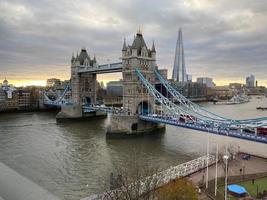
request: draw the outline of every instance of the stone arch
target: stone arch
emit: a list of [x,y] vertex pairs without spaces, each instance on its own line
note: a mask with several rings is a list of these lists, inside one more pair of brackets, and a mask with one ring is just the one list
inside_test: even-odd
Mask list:
[[92,104],[92,102],[91,97],[85,96],[85,98],[84,96],[82,100],[83,104],[88,105]]
[[146,115],[150,113],[151,113],[151,109],[152,111],[150,103],[148,101],[144,100],[145,101],[140,101],[138,105],[136,110],[136,114],[139,114],[137,115],[142,114]]

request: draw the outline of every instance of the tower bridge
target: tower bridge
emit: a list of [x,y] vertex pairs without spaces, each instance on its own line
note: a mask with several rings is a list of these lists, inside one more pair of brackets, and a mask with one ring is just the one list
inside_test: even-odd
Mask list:
[[[58,115],[57,119],[74,118],[80,118],[86,115],[96,116],[105,113],[111,113],[110,127],[108,129],[108,134],[112,135],[125,134],[138,134],[161,128],[164,128],[164,124],[168,124],[212,133],[231,136],[263,143],[267,143],[267,136],[257,135],[257,128],[267,125],[267,117],[252,119],[240,120],[230,119],[211,112],[192,102],[179,93],[166,79],[168,79],[158,69],[156,62],[156,51],[154,42],[149,49],[140,30],[136,35],[131,45],[127,44],[124,39],[121,56],[122,62],[118,62],[109,64],[98,64],[96,58],[91,59],[86,50],[82,49],[80,53],[76,57],[72,56],[71,63],[71,80],[70,84],[71,92],[71,103],[65,104]],[[122,72],[123,82],[123,105],[122,109],[103,106],[96,106],[96,80],[97,74],[109,73]],[[154,86],[158,82],[167,90],[171,97],[171,100],[163,95]],[[248,128],[252,133],[244,133]]]
[[[58,119],[67,118],[79,118],[86,114],[95,112],[95,115],[101,114],[100,108],[97,109],[90,106],[83,110],[83,105],[96,105],[96,89],[97,81],[96,83],[97,74],[120,72],[122,72],[123,80],[123,115],[119,111],[120,115],[112,116],[111,121],[111,126],[108,131],[111,133],[116,133],[121,132],[130,134],[144,132],[159,127],[158,123],[146,122],[139,119],[139,114],[141,105],[147,107],[147,110],[152,111],[154,108],[154,99],[146,88],[142,87],[141,83],[135,72],[135,68],[138,67],[149,81],[154,85],[155,83],[155,76],[154,71],[156,68],[156,51],[154,41],[150,49],[146,43],[141,32],[138,31],[131,45],[126,43],[124,39],[121,56],[122,62],[118,62],[109,64],[98,64],[95,57],[91,58],[86,49],[82,49],[80,53],[76,56],[72,56],[71,63],[71,93],[72,99],[71,104],[64,105],[57,117]],[[141,94],[149,97],[145,100],[141,99]],[[110,109],[106,109],[106,111],[110,111]]]

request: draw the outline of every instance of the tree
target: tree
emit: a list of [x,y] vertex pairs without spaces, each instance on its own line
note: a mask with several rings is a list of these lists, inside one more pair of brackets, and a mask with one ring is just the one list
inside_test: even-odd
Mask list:
[[172,181],[168,184],[158,189],[157,194],[158,200],[198,200],[198,195],[195,187],[192,182],[185,178],[181,178]]
[[117,169],[117,175],[111,173],[110,180],[110,189],[104,193],[104,198],[101,199],[110,200],[140,200],[138,199],[147,200],[151,200],[155,199],[156,195],[156,188],[158,188],[160,181],[160,176],[155,176],[159,172],[157,168],[145,167],[141,167],[137,164],[131,171],[128,167],[122,168]]
[[193,183],[186,178],[182,178],[173,180],[166,185],[162,185],[162,181],[164,177],[159,174],[161,174],[158,169],[154,169],[147,167],[143,167],[141,168],[136,166],[133,171],[123,170],[119,170],[117,177],[112,174],[111,175],[113,178],[111,188],[113,190],[106,191],[104,194],[104,198],[101,199],[110,200],[197,200],[198,196],[196,188]]
[[146,162],[141,162],[143,157],[142,155],[137,155],[136,152],[133,152],[132,160],[124,165],[119,167],[115,164],[115,172],[110,174],[110,182],[109,189],[101,195],[99,197],[106,200],[197,200],[198,195],[195,187],[192,182],[185,178],[173,180],[166,185],[166,176],[165,171],[160,170],[160,168],[150,163],[150,165]]

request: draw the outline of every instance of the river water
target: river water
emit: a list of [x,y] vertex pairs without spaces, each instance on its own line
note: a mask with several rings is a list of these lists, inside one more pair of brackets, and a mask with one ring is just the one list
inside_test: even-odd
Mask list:
[[[108,184],[109,174],[116,171],[118,167],[123,166],[132,167],[133,163],[137,163],[142,166],[155,166],[164,168],[191,160],[192,159],[205,154],[207,142],[207,134],[192,130],[170,126],[166,126],[166,131],[164,132],[137,138],[125,139],[106,139],[106,127],[108,123],[108,118],[102,119],[94,119],[78,122],[74,122],[63,124],[57,124],[55,120],[56,113],[12,113],[8,114],[0,114],[0,161],[7,165],[62,199],[74,200],[105,190]],[[229,117],[241,119],[256,117],[267,116],[267,111],[262,111],[256,110],[257,106],[267,107],[267,98],[258,99],[254,97],[251,102],[237,105],[214,105],[208,102],[202,105],[217,113]],[[267,145],[262,146],[267,149]],[[222,136],[212,136],[215,137],[224,137]]]

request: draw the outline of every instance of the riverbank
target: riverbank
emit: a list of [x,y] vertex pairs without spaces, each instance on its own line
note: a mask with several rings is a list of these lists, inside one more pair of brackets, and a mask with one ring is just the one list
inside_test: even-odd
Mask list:
[[[229,162],[228,172],[228,176],[236,178],[232,180],[238,180],[236,179],[239,175],[240,179],[244,179],[248,177],[250,175],[256,176],[257,174],[262,175],[260,174],[266,173],[267,175],[267,159],[265,158],[258,157],[254,156],[251,156],[249,160],[245,160],[241,158],[243,154],[236,154],[238,155],[234,159]],[[191,175],[190,178],[195,185],[201,185],[205,187],[206,173],[206,169],[205,169]],[[209,181],[208,190],[209,195],[214,195],[214,182],[216,169],[216,165],[212,165],[209,169],[208,178]],[[224,179],[225,175],[224,165],[223,162],[219,162],[218,165],[218,178],[220,178]],[[203,200],[204,199],[209,199],[207,193],[205,195],[205,193],[201,195]],[[231,179],[229,177],[229,183]],[[223,194],[219,194],[220,196]]]

